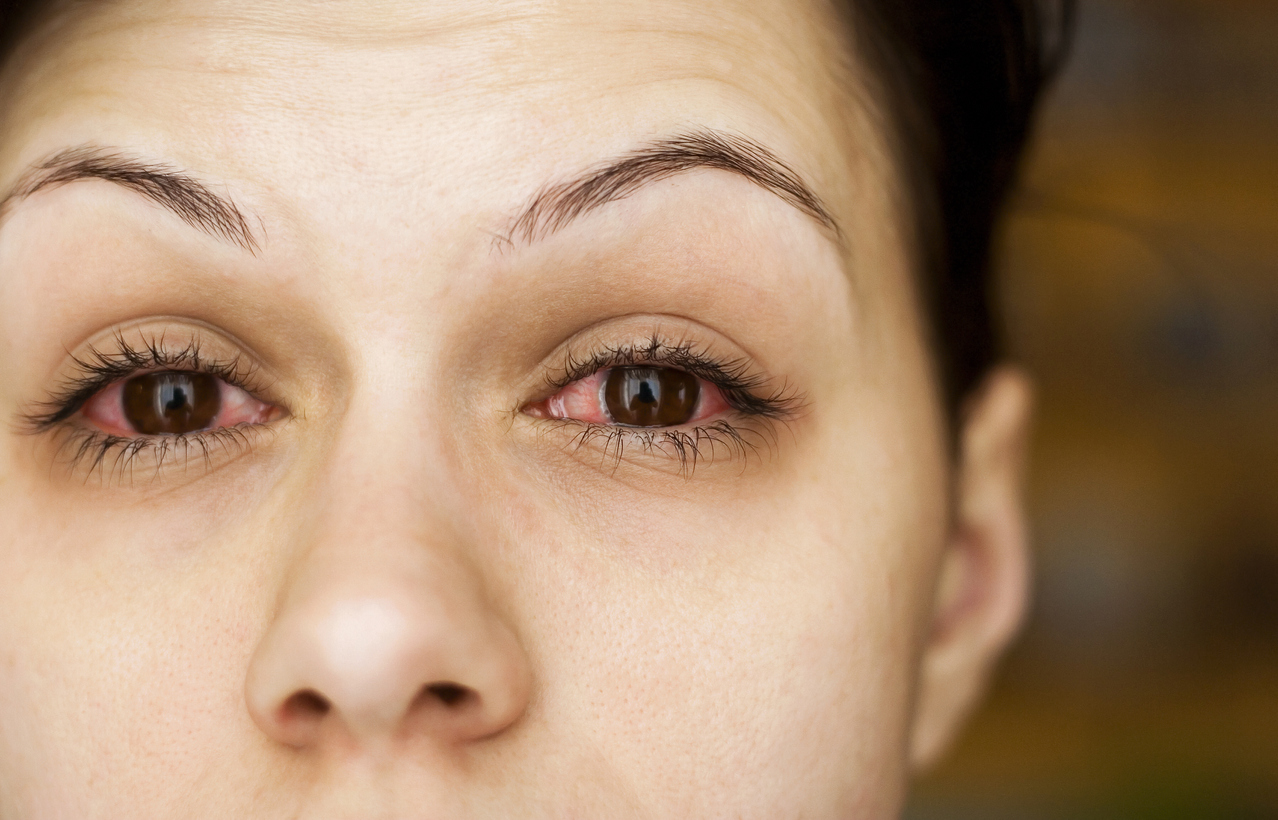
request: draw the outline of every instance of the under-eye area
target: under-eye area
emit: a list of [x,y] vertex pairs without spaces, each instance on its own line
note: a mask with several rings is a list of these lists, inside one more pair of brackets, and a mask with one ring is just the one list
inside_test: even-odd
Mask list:
[[260,398],[269,388],[259,366],[242,353],[222,350],[224,342],[207,351],[203,334],[194,331],[134,330],[117,330],[69,359],[68,372],[53,390],[20,417],[28,433],[47,437],[53,445],[53,463],[87,480],[128,483],[140,477],[153,481],[169,468],[185,471],[194,465],[209,471],[251,450],[260,437],[288,415],[283,407]]
[[562,438],[565,451],[578,455],[605,471],[615,471],[624,463],[651,467],[664,471],[673,471],[690,478],[699,465],[721,463],[727,461],[740,462],[743,468],[751,456],[762,457],[773,452],[778,441],[775,426],[770,424],[746,424],[721,421],[693,427],[668,429],[625,428],[566,419],[552,421],[551,428]]
[[546,396],[521,408],[523,414],[544,423],[545,434],[557,436],[564,450],[595,460],[599,468],[615,470],[624,462],[634,462],[691,476],[700,464],[738,462],[744,467],[749,458],[770,455],[780,443],[779,430],[798,418],[807,403],[803,394],[782,380],[767,375],[745,357],[719,354],[713,346],[657,330],[637,341],[615,342],[598,341],[565,347],[561,363],[546,370]]
[[104,484],[130,485],[136,480],[155,481],[171,470],[184,472],[196,466],[207,473],[251,451],[269,428],[259,424],[243,424],[196,433],[162,436],[126,437],[107,434],[81,427],[67,427],[54,431],[57,443],[56,462],[74,475],[82,475],[85,482],[98,481]]

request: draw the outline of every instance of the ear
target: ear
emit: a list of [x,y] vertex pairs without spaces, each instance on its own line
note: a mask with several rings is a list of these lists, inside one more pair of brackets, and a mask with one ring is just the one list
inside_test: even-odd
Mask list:
[[1033,389],[1021,370],[1005,365],[992,371],[964,408],[960,429],[952,528],[940,566],[929,639],[922,657],[910,749],[911,768],[917,771],[930,765],[946,748],[983,691],[994,664],[1018,628],[1024,612],[1028,589],[1029,563],[1022,497]]

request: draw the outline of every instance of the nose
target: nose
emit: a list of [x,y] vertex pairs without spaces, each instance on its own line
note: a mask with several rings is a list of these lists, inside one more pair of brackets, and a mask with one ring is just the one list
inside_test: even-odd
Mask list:
[[307,558],[299,575],[287,586],[280,609],[257,648],[249,667],[245,693],[249,710],[258,726],[274,740],[297,748],[316,745],[337,733],[359,743],[421,734],[445,743],[463,743],[495,736],[519,719],[527,704],[531,680],[526,655],[515,634],[489,605],[476,575],[464,563],[419,543],[365,544],[349,549],[322,548]]

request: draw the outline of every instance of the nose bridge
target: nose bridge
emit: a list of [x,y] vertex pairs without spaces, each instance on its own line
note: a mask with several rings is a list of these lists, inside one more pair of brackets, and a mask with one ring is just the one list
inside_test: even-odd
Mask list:
[[397,421],[384,415],[338,445],[307,503],[298,510],[300,542],[280,593],[278,609],[254,655],[245,687],[249,710],[267,735],[292,746],[312,745],[336,730],[356,740],[418,732],[454,741],[484,738],[502,730],[522,713],[529,686],[529,668],[517,636],[487,595],[480,545],[472,532],[460,532],[449,512],[455,487],[430,436],[407,432],[409,447],[383,441]]
[[[473,545],[468,549],[449,512],[456,505],[450,497],[456,490],[441,447],[419,416],[412,418],[411,410],[385,401],[362,408],[352,408],[334,450],[318,473],[299,508],[297,557],[286,597],[294,599],[394,592],[405,601],[414,600],[447,575],[464,576],[463,567],[478,576]],[[467,579],[450,577],[451,584]],[[451,586],[443,584],[440,591],[447,592]]]
[[[348,403],[336,433],[335,448],[327,457],[315,498],[335,514],[354,513],[362,517],[369,512],[368,505],[388,512],[387,503],[411,504],[417,514],[430,511],[423,508],[425,501],[441,508],[455,482],[450,480],[455,459],[449,449],[451,423],[430,400],[429,374],[412,372],[406,363],[392,372],[369,375]],[[356,510],[347,501],[365,505],[365,510]],[[331,506],[340,500],[342,506]]]
[[424,376],[405,377],[406,367],[366,380],[345,410],[333,449],[324,459],[302,505],[306,510],[301,529],[306,532],[301,549],[312,554],[317,564],[354,560],[358,566],[370,569],[382,560],[395,560],[395,554],[414,562],[435,562],[437,571],[446,565],[445,555],[463,563],[473,560],[475,549],[457,527],[471,523],[455,514],[467,506],[457,459],[449,449],[448,420],[435,417],[422,396],[426,391],[395,382],[397,377],[408,383],[424,383]]

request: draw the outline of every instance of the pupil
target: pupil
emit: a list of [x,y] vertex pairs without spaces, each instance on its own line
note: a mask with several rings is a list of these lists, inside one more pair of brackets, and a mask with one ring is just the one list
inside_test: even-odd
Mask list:
[[171,396],[164,404],[164,408],[167,414],[171,414],[181,409],[186,405],[188,400],[186,393],[181,387],[171,386],[166,386],[167,390],[171,391]]
[[667,427],[687,423],[694,414],[699,396],[699,383],[696,377],[682,371],[666,368],[640,367],[617,367],[610,371],[603,390],[603,398],[608,414],[617,425],[638,427]]
[[182,435],[197,432],[209,428],[220,411],[220,381],[209,374],[179,372],[162,372],[139,376],[129,380],[123,385],[123,413],[135,432],[147,435]]

